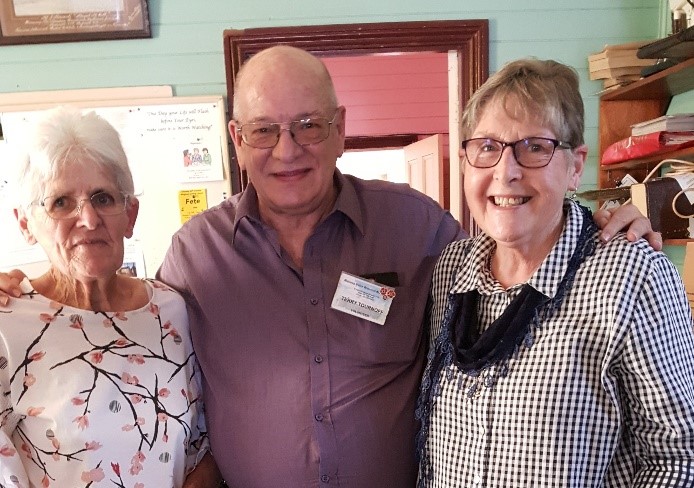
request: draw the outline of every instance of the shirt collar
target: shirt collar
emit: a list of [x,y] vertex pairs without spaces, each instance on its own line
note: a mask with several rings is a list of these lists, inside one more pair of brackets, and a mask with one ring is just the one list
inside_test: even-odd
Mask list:
[[[552,297],[557,293],[560,282],[567,271],[569,260],[575,250],[582,226],[584,217],[576,203],[567,200],[564,204],[564,213],[566,217],[564,228],[558,240],[540,266],[527,282],[534,288],[548,297]],[[460,267],[454,275],[450,293],[463,293],[474,289],[481,290],[490,288],[484,278],[488,276],[487,263],[496,247],[494,240],[486,234],[482,234],[472,240],[467,252],[466,266]]]
[[[345,176],[336,168],[334,176],[334,183],[337,187],[338,195],[333,209],[330,213],[330,215],[338,211],[350,219],[362,235],[364,235],[364,216],[353,180]],[[240,222],[245,218],[261,222],[259,210],[257,193],[252,183],[249,182],[238,202],[235,214],[232,236],[232,243]]]

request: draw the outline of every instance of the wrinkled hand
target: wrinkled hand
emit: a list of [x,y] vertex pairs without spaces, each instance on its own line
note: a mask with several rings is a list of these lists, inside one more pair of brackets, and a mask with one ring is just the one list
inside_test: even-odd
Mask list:
[[20,297],[21,291],[19,284],[26,276],[21,270],[13,270],[8,273],[0,273],[0,306],[6,306],[9,302],[11,297]]
[[662,236],[659,232],[655,232],[652,228],[650,220],[641,214],[637,207],[632,204],[626,204],[616,208],[598,210],[594,215],[594,219],[596,223],[602,230],[600,238],[604,243],[613,238],[617,232],[625,230],[628,241],[634,242],[642,237],[646,239],[651,246],[656,250],[662,250],[663,244]]
[[194,469],[187,475],[182,488],[217,488],[220,486],[222,479],[221,474],[211,454],[207,452]]

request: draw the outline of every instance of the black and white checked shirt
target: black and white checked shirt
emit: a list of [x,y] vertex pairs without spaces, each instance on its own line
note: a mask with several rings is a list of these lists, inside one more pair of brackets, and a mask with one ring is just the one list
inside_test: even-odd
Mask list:
[[[435,475],[426,487],[447,487],[694,487],[694,342],[691,313],[679,274],[665,255],[650,248],[644,240],[631,244],[622,235],[605,245],[599,243],[595,253],[584,261],[560,309],[536,330],[534,344],[529,348],[522,346],[517,355],[510,359],[508,376],[498,378],[494,387],[478,387],[476,395],[468,399],[466,392],[473,381],[484,382],[484,374],[474,379],[451,366],[438,378],[443,390],[433,403],[427,447]],[[439,331],[448,294],[478,289],[480,296],[480,325],[486,327],[501,313],[520,289],[520,285],[505,291],[487,270],[486,262],[495,244],[485,235],[449,245],[438,262],[433,278],[432,343]],[[583,215],[572,203],[561,238],[528,283],[549,297],[555,294],[580,231]]]

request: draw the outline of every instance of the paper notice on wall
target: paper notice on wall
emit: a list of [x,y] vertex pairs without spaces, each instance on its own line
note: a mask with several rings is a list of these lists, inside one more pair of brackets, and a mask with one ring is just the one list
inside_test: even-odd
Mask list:
[[167,140],[166,144],[157,144],[161,148],[166,148],[166,154],[156,155],[169,162],[170,167],[178,182],[220,181],[224,179],[222,151],[227,149],[223,147],[221,130],[226,130],[225,123],[220,124],[218,111],[209,104],[188,104],[145,107],[140,108],[137,125],[143,132],[143,136]]
[[191,189],[189,190],[183,190],[179,191],[179,205],[181,221],[182,225],[192,217],[208,208],[207,202],[206,189]]
[[147,277],[147,271],[145,267],[145,263],[143,251],[140,241],[137,239],[128,239],[124,241],[124,254],[122,266],[117,273],[135,277]]

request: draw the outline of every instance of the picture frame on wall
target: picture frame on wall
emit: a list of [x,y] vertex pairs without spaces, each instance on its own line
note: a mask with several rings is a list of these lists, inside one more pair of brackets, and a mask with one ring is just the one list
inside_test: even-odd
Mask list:
[[0,45],[49,43],[144,38],[151,38],[151,33],[147,0],[1,0],[0,5]]

